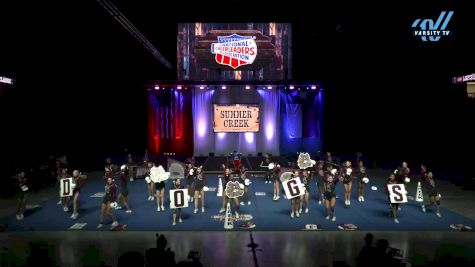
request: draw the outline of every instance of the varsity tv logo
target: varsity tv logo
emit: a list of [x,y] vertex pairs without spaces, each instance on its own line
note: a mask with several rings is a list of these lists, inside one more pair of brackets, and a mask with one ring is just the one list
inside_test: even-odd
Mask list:
[[215,55],[215,59],[218,64],[231,66],[234,69],[238,68],[239,66],[251,64],[253,63],[257,55],[257,46],[253,36],[242,36],[235,34],[228,36],[218,36],[218,43],[211,43],[211,53]]
[[417,19],[413,22],[412,27],[414,28],[413,33],[414,36],[420,36],[423,41],[439,41],[442,36],[451,36],[451,30],[445,30],[454,12],[455,11],[451,11],[447,12],[443,10],[435,23],[432,19]]

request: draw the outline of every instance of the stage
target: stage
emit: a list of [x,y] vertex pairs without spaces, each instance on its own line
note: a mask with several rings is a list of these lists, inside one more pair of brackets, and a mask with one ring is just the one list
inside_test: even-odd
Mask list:
[[[399,224],[394,223],[388,216],[389,208],[386,195],[383,190],[383,177],[388,171],[378,170],[366,188],[365,202],[361,203],[357,201],[357,187],[353,185],[351,207],[345,209],[343,197],[343,188],[342,184],[337,184],[336,222],[325,220],[326,211],[323,205],[318,205],[316,197],[317,186],[312,182],[309,212],[301,214],[300,218],[290,218],[290,201],[283,198],[283,193],[278,201],[273,201],[273,184],[265,184],[263,178],[258,176],[251,179],[250,192],[251,205],[241,206],[240,215],[247,214],[252,215],[252,221],[256,226],[251,230],[264,231],[299,231],[307,224],[315,224],[320,225],[323,231],[337,231],[340,224],[353,224],[363,231],[387,230],[394,231],[428,231],[432,230],[451,231],[450,224],[463,224],[475,227],[475,222],[470,208],[464,208],[469,211],[465,214],[471,218],[461,215],[460,208],[456,211],[446,208],[452,202],[457,198],[457,190],[442,191],[442,218],[437,218],[433,210],[429,207],[426,213],[421,213],[420,203],[411,200],[406,204],[401,205],[402,209],[398,212]],[[1,218],[0,223],[7,226],[6,231],[61,231],[65,230],[74,231],[109,231],[110,219],[106,219],[104,227],[100,229],[96,228],[99,222],[99,212],[102,199],[100,195],[104,189],[104,183],[100,177],[101,173],[97,172],[87,182],[81,190],[79,209],[79,216],[77,220],[71,220],[72,205],[69,212],[64,212],[61,205],[57,205],[58,194],[50,195],[47,201],[41,203],[29,200],[24,220],[20,221],[15,220],[15,214]],[[201,207],[197,214],[193,214],[194,202],[187,208],[183,209],[183,222],[172,227],[172,212],[170,211],[167,191],[167,204],[165,212],[157,212],[156,201],[147,201],[146,184],[142,178],[132,182],[128,182],[129,190],[129,205],[133,211],[130,215],[123,210],[116,210],[115,213],[120,223],[128,224],[128,231],[230,231],[224,229],[224,222],[215,220],[213,216],[218,215],[222,199],[216,195],[216,191],[209,191],[205,193],[205,213],[201,213]],[[211,174],[207,176],[209,188],[217,187],[218,183],[217,175]],[[246,231],[250,229],[239,227],[246,221],[235,221],[233,231]],[[409,196],[414,196],[416,183],[414,180],[408,188]],[[379,189],[375,192],[369,188],[375,186]],[[167,188],[171,187],[171,182],[167,182]]]

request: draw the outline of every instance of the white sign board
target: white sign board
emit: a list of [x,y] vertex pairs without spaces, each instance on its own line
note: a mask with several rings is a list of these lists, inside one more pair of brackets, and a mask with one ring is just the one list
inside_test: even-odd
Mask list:
[[170,190],[170,207],[171,209],[180,208],[184,208],[188,207],[188,189],[174,189]]
[[69,197],[73,195],[73,179],[71,178],[64,178],[60,180],[60,197]]
[[390,202],[394,204],[395,203],[405,203],[408,201],[407,198],[407,192],[406,192],[404,184],[388,184],[387,187],[388,187]]
[[305,194],[304,186],[299,177],[298,177],[282,182],[287,199],[292,199],[300,196]]

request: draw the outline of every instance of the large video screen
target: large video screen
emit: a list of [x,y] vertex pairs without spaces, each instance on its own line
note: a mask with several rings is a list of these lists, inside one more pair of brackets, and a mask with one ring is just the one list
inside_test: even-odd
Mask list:
[[177,62],[178,80],[212,80],[217,81],[244,80],[283,80],[292,78],[291,65],[292,60],[291,29],[291,24],[287,23],[182,23],[178,24]]
[[242,105],[238,104],[230,105],[222,105],[214,104],[214,132],[259,132],[259,107],[256,105]]

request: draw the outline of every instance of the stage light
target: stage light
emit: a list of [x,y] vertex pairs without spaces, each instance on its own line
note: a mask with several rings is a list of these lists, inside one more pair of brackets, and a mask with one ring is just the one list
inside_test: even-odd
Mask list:
[[157,90],[159,90],[161,88],[157,85],[155,85],[154,89]]
[[221,89],[225,90],[226,88],[226,86],[222,86]]
[[182,89],[182,86],[177,86],[177,89],[180,90]]
[[272,86],[268,86],[267,89],[270,89],[268,90],[272,89]]
[[199,89],[202,90],[204,89],[204,86],[200,86]]
[[289,89],[292,90],[294,89],[294,86],[290,85],[292,86],[289,86]]
[[312,90],[316,90],[317,88],[317,86],[313,85],[311,87]]
[[245,86],[245,89],[248,90],[250,89],[250,86]]

